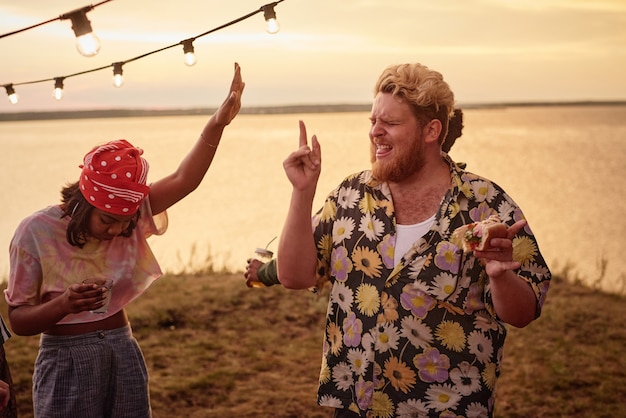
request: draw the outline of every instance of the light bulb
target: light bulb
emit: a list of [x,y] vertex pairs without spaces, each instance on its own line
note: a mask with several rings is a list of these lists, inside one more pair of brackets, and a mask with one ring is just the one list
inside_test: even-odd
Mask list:
[[120,87],[124,84],[124,79],[122,75],[120,74],[115,74],[113,80],[113,84],[114,86],[119,88]]
[[280,25],[276,19],[270,19],[266,21],[266,31],[270,34],[274,34],[278,33],[280,29]]
[[17,104],[18,100],[18,98],[17,94],[16,94],[12,84],[11,84],[3,86],[5,87],[8,98],[11,104]]
[[56,100],[60,100],[63,96],[63,78],[55,78],[55,87],[53,92],[53,96]]
[[191,53],[186,53],[185,56],[184,60],[186,65],[191,66],[195,65],[197,62],[197,60],[195,55],[192,51]]
[[195,65],[197,61],[194,51],[193,43],[193,39],[187,39],[189,40],[182,41],[183,45],[184,55],[184,60],[186,65],[191,66]]
[[112,64],[114,68],[113,71],[113,85],[116,87],[120,87],[124,84],[122,65],[124,64],[120,62]]
[[99,38],[92,32],[92,33],[87,34],[77,37],[76,41],[76,45],[77,49],[82,56],[88,57],[95,56],[99,52],[101,45]]
[[93,32],[91,24],[87,17],[86,13],[91,10],[94,6],[88,6],[81,9],[76,10],[61,16],[61,19],[70,19],[72,23],[72,28],[77,39],[76,44],[77,49],[81,55],[88,57],[96,55],[100,49],[100,40]]
[[280,30],[280,26],[276,18],[276,13],[275,13],[273,4],[269,4],[271,5],[266,5],[262,7],[264,13],[264,17],[266,21],[266,31],[271,34],[275,34]]

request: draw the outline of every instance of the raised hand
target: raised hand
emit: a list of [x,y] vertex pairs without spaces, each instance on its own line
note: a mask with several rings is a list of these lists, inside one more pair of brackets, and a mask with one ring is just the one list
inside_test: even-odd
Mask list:
[[309,148],[306,127],[303,121],[299,121],[300,134],[299,137],[299,149],[291,153],[283,163],[283,166],[288,178],[296,190],[315,190],[319,176],[321,172],[321,148],[316,136],[314,134],[311,139],[311,146]]
[[218,125],[225,126],[231,122],[238,113],[241,107],[241,99],[245,85],[242,79],[241,73],[241,69],[238,63],[235,63],[235,71],[234,75],[227,98],[225,100],[217,110],[214,116],[215,121]]

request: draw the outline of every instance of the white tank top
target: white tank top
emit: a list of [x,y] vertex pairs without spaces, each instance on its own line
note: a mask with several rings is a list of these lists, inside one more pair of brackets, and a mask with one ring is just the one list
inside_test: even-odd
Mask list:
[[410,248],[412,244],[427,233],[435,219],[435,213],[431,217],[420,223],[409,225],[396,225],[396,242],[394,254],[394,263],[397,265],[400,261],[402,257]]

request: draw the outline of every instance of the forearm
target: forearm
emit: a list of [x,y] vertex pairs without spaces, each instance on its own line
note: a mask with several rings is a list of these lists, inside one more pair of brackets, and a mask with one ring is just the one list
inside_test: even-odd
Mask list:
[[241,98],[245,85],[241,77],[241,70],[238,64],[235,62],[235,73],[230,88],[228,96],[212,116],[204,127],[197,142],[192,150],[182,162],[177,170],[174,174],[182,184],[177,185],[180,189],[181,198],[192,191],[199,185],[207,171],[212,161],[222,136],[225,127],[230,124],[238,113],[241,106]]
[[192,149],[181,162],[176,171],[151,185],[150,196],[151,208],[154,215],[165,210],[186,196],[198,187],[212,162],[225,126],[218,125],[213,116],[206,125]]
[[211,117],[204,127],[197,142],[190,152],[181,163],[174,174],[182,184],[177,185],[180,189],[181,198],[192,191],[199,185],[207,171],[215,155],[216,150],[220,142],[225,127],[230,124],[238,113],[241,106],[241,97],[245,84],[242,80],[240,66],[235,62],[235,73],[230,88],[228,96]]
[[215,116],[212,116],[204,127],[200,136],[191,150],[181,162],[174,174],[175,177],[179,179],[179,186],[185,194],[191,193],[202,181],[212,162],[220,142],[225,126],[217,124]]
[[520,277],[512,270],[508,270],[500,276],[490,278],[491,291],[494,307],[499,317],[507,323],[520,328],[524,327],[534,320],[536,316],[537,303],[535,295],[528,283],[524,279]]
[[212,162],[220,142],[225,126],[218,123],[214,114],[206,124],[203,129],[198,140],[192,149],[183,160],[174,174],[182,179],[184,184],[180,187],[186,186],[185,192],[189,193],[195,189],[200,184]]
[[277,271],[279,280],[285,288],[304,289],[315,285],[315,271],[317,263],[317,254],[311,224],[311,213],[314,191],[298,191],[294,190],[287,218],[279,241],[277,259]]
[[37,305],[22,305],[18,307],[9,307],[8,315],[12,330],[18,335],[27,336],[39,334],[47,330],[52,327],[61,320],[69,313],[64,309],[61,299],[57,298],[43,304]]

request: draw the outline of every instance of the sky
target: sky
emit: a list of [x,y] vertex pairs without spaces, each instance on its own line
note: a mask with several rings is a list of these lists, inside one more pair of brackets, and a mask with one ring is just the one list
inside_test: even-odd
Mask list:
[[175,1],[129,0],[97,1],[75,0],[0,0],[0,35],[44,22],[84,6],[98,5],[87,14],[103,46],[97,56],[87,58],[78,54],[69,20],[56,21],[0,39],[0,87],[13,82],[20,101],[15,105],[10,104],[4,91],[0,89],[0,113],[34,111],[77,110],[112,108],[189,108],[218,106],[225,97],[232,75],[234,62],[239,62],[246,85],[243,106],[371,103],[373,84],[386,65],[417,61],[442,73],[453,90],[458,105],[511,102],[626,100],[626,0],[283,0],[275,8],[281,31],[274,35],[267,34],[262,13],[194,40],[197,64],[191,68],[184,64],[182,46],[173,47],[124,65],[124,85],[119,89],[112,85],[112,67],[65,79],[64,97],[59,102],[52,97],[53,81],[30,83],[99,68],[149,53],[217,28],[260,9],[269,0],[179,0]]

